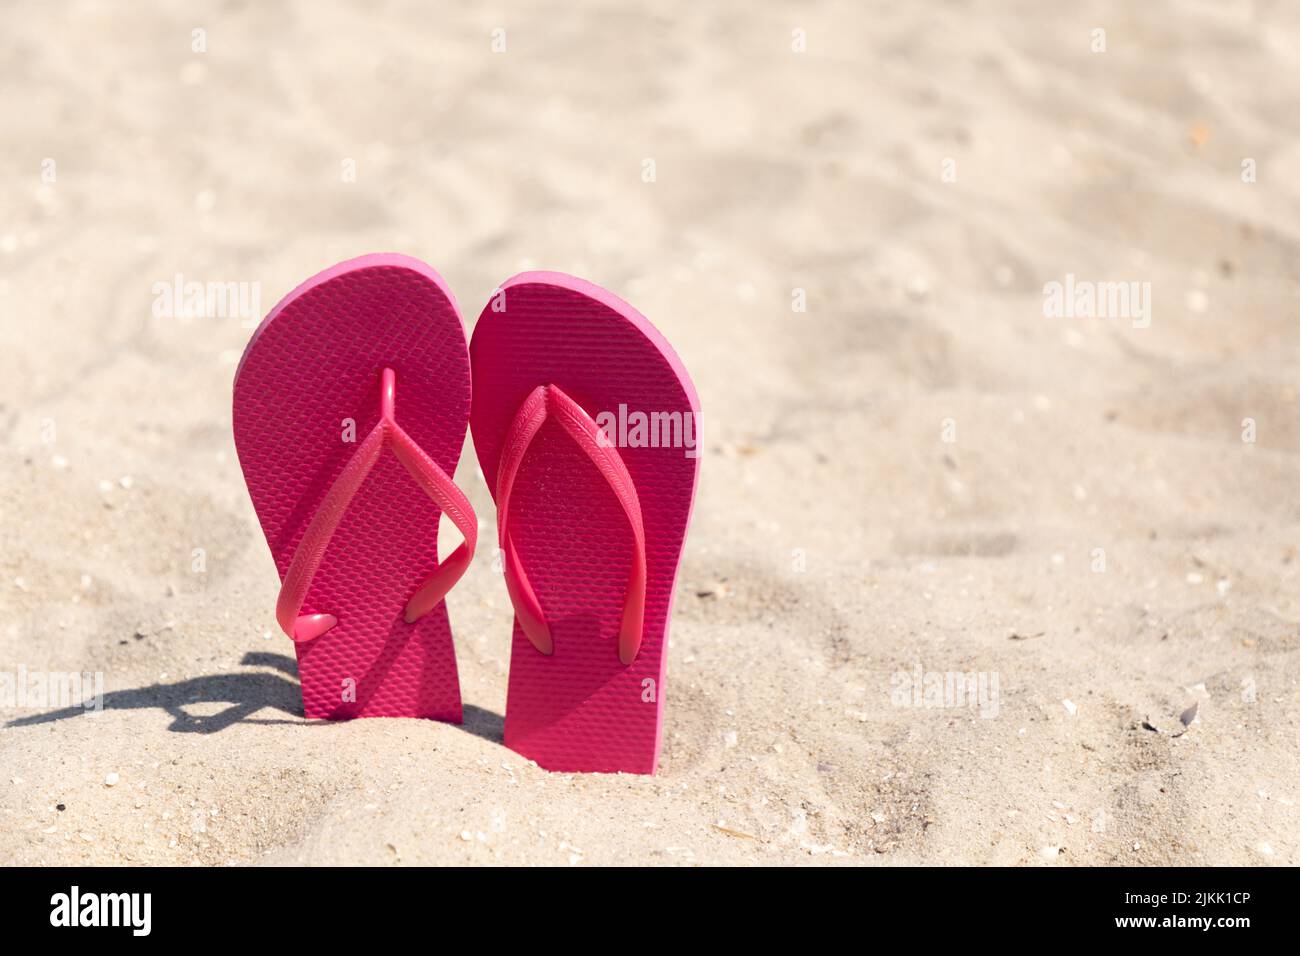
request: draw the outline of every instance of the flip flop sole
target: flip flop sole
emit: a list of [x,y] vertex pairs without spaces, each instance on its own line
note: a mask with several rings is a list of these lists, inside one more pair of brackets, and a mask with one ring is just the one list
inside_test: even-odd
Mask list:
[[[233,420],[236,447],[252,501],[282,580],[317,507],[381,415],[380,384],[385,367],[396,373],[396,417],[409,436],[450,476],[464,447],[471,395],[466,335],[453,297],[439,276],[423,263],[402,255],[370,255],[338,264],[300,285],[271,311],[248,344],[235,378]],[[437,534],[440,511],[393,454],[383,453],[364,480],[333,534],[302,605],[302,614],[334,614],[338,624],[316,639],[296,644],[306,717],[335,719],[387,716],[421,717],[460,722],[462,713],[455,657],[445,603],[408,625],[402,612],[415,590],[438,566]]]
[[551,631],[553,650],[549,656],[538,650],[515,621],[504,732],[506,745],[551,770],[654,773],[662,735],[666,642],[676,576],[697,482],[698,398],[684,367],[663,336],[630,306],[593,284],[558,273],[524,273],[505,283],[480,316],[470,345],[475,388],[470,425],[481,467],[494,493],[505,437],[526,398],[539,386],[554,385],[580,405],[611,437],[639,495],[646,545],[646,593],[641,646],[630,666],[619,660],[619,632],[634,552],[628,516],[601,472],[554,420],[543,424],[529,446],[513,482],[510,500],[510,535]]

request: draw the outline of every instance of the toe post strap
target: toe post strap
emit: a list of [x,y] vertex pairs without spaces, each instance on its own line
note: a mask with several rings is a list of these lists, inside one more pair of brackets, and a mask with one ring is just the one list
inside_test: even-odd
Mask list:
[[395,414],[396,372],[386,367],[381,376],[380,419],[355,451],[325,495],[305,530],[285,573],[277,601],[276,616],[281,629],[299,644],[321,637],[338,623],[336,615],[320,613],[301,615],[301,610],[329,543],[353,499],[387,446],[436,505],[451,519],[465,540],[419,587],[404,608],[404,621],[412,623],[436,607],[464,574],[472,560],[477,540],[477,519],[467,498],[438,464],[398,425]]
[[619,501],[633,534],[633,554],[618,641],[618,653],[622,664],[629,665],[635,660],[642,641],[646,588],[646,557],[644,523],[637,490],[624,461],[603,431],[581,406],[557,386],[550,384],[536,387],[521,404],[507,432],[498,469],[496,500],[498,511],[498,543],[502,553],[508,594],[523,632],[540,653],[550,655],[554,650],[554,641],[544,613],[510,536],[510,501],[514,483],[532,441],[548,419],[556,420],[584,454],[593,462]]

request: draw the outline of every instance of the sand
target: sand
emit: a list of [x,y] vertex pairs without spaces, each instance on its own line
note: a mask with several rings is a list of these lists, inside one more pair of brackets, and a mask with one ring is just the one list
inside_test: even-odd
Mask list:
[[[547,1],[473,11],[394,2],[265,4],[8,4],[0,14],[0,209],[0,673],[102,673],[105,709],[6,706],[0,716],[0,862],[12,864],[1300,864],[1299,399],[1300,115],[1295,108],[1300,12],[1286,3],[1040,3],[562,4]],[[376,250],[415,254],[446,276],[471,324],[498,281],[527,267],[571,271],[624,295],[664,330],[692,372],[703,405],[702,479],[671,632],[664,755],[657,777],[551,775],[501,746],[511,611],[487,548],[449,601],[467,715],[462,727],[401,719],[315,725],[302,720],[292,648],[273,623],[277,577],[242,482],[231,438],[230,385],[250,328],[240,315],[168,316],[156,290],[175,280],[250,283],[264,312],[302,279],[339,260]],[[1045,284],[1149,282],[1148,315],[1045,315]],[[491,533],[494,511],[469,447],[458,476]],[[934,689],[959,673],[983,691],[971,704]]]

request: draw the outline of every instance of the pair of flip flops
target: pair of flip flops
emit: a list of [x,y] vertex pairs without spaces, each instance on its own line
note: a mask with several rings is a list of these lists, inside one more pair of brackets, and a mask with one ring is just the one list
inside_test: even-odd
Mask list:
[[[473,563],[479,524],[469,501],[452,481],[468,427],[497,508],[497,559],[515,615],[504,733],[507,746],[550,770],[654,773],[660,751],[666,643],[674,586],[697,481],[698,398],[683,364],[661,334],[627,303],[589,283],[560,273],[526,272],[501,285],[482,311],[469,346],[455,300],[442,278],[418,259],[384,253],[343,262],[304,282],[275,307],[254,334],[235,373],[233,421],[236,446],[250,495],[281,577],[276,619],[295,644],[307,718],[418,717],[459,722],[463,712],[445,596]],[[437,539],[443,513],[465,540],[440,562]]]

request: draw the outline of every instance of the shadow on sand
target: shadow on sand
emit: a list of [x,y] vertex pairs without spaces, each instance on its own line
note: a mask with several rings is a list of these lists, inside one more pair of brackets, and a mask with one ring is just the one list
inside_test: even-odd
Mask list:
[[[281,673],[261,671],[213,675],[106,693],[103,697],[103,710],[157,708],[172,716],[171,732],[210,734],[219,732],[237,723],[280,724],[299,726],[322,726],[333,722],[303,719],[296,661],[284,655],[264,652],[249,652],[240,662],[245,667],[269,668]],[[473,705],[464,705],[461,730],[499,744],[503,738],[503,718],[498,714]],[[74,706],[10,720],[6,727],[22,727],[74,718],[93,712],[82,706]],[[187,707],[213,703],[229,705],[215,714],[200,716],[189,713]],[[281,713],[284,717],[253,717],[266,709]]]

